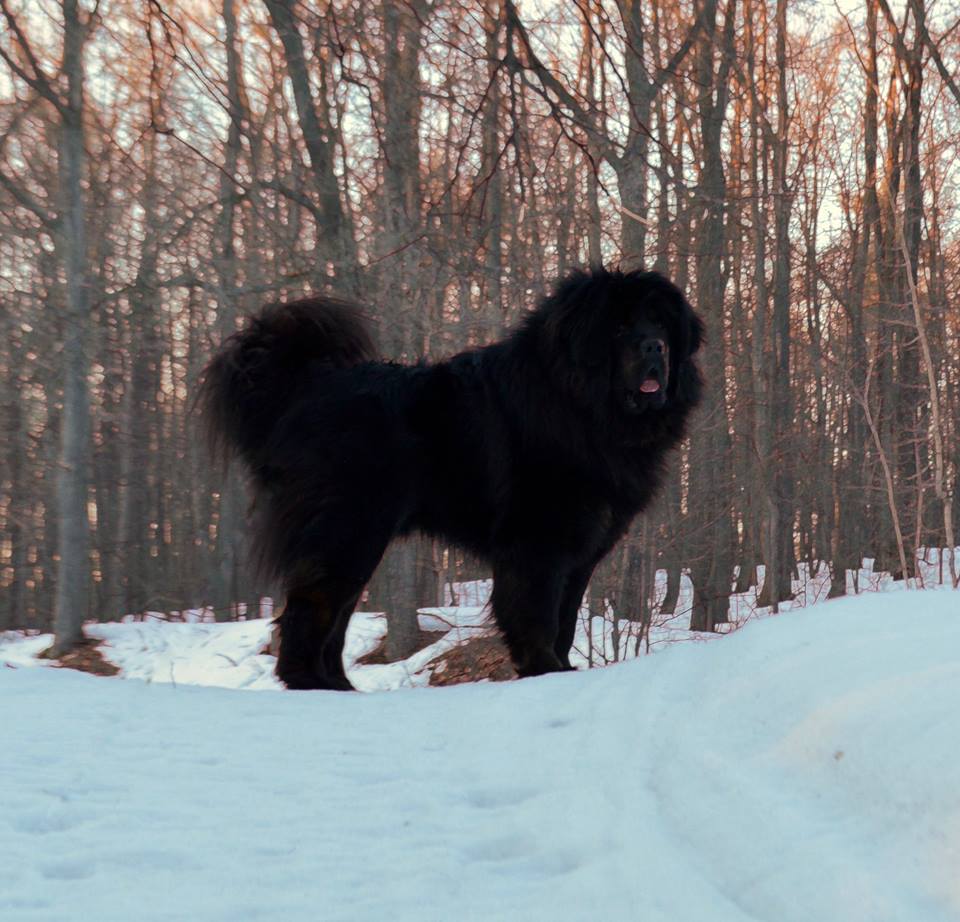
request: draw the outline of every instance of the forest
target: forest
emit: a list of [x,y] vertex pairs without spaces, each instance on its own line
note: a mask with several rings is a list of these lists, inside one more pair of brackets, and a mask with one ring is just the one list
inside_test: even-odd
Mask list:
[[[77,642],[83,621],[208,607],[220,621],[243,617],[275,589],[253,575],[244,551],[245,484],[210,465],[192,404],[199,374],[215,346],[261,304],[316,291],[336,292],[368,305],[384,356],[400,361],[442,357],[498,338],[571,268],[598,264],[661,270],[684,289],[706,323],[706,398],[658,501],[600,568],[587,593],[591,610],[642,625],[677,608],[682,578],[691,585],[690,628],[710,632],[728,620],[731,594],[753,591],[758,608],[786,603],[803,574],[828,573],[831,597],[859,591],[863,560],[918,589],[930,578],[924,555],[958,544],[960,454],[960,9],[954,0],[869,0],[836,4],[782,0],[334,0],[0,0],[0,629],[55,630],[61,651]],[[448,602],[452,586],[489,575],[458,549],[420,538],[392,548],[369,588],[364,610],[388,612],[388,654],[403,659],[417,640],[416,608]],[[936,554],[935,582],[957,587],[960,573],[953,553]]]

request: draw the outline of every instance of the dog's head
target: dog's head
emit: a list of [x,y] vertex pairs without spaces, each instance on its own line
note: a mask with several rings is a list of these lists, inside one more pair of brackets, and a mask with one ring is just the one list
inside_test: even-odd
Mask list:
[[567,277],[536,311],[542,323],[543,352],[565,388],[581,403],[613,405],[614,410],[632,415],[653,412],[680,405],[691,407],[699,398],[701,380],[693,358],[703,339],[704,326],[680,290],[665,277],[655,272],[623,272],[598,269],[588,272],[578,272]]

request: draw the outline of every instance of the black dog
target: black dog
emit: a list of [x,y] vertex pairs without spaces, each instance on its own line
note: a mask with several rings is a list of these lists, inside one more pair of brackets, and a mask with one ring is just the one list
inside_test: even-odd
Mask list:
[[418,530],[458,543],[491,562],[494,576],[493,611],[521,677],[568,669],[579,605],[593,570],[656,493],[668,450],[683,438],[685,422],[701,391],[701,378],[692,358],[701,342],[703,326],[679,290],[658,273],[596,271],[571,275],[503,341],[433,365],[400,366],[379,361],[362,317],[351,305],[322,297],[268,307],[226,342],[207,368],[202,397],[212,436],[227,456],[238,455],[249,469],[255,494],[256,539],[262,562],[286,589],[277,673],[289,688],[349,689],[341,657],[346,626],[359,596],[392,538]]

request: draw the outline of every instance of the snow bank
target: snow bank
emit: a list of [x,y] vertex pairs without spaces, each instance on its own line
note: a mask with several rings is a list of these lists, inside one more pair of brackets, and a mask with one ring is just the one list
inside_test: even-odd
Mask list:
[[[514,682],[360,695],[328,693],[242,694],[230,689],[103,679],[63,670],[0,667],[0,919],[225,920],[271,919],[376,920],[518,919],[543,920],[946,922],[960,919],[960,755],[956,730],[960,694],[960,596],[946,591],[863,595],[759,621],[714,643],[667,645],[657,654],[611,668]],[[258,663],[238,667],[259,688]]]
[[[272,620],[263,619],[226,623],[206,621],[172,622],[156,619],[140,621],[128,620],[118,623],[87,624],[86,635],[101,642],[100,649],[109,661],[120,668],[122,677],[152,682],[255,690],[282,689],[273,674],[275,659],[266,653],[270,640]],[[446,636],[403,662],[372,665],[357,665],[357,660],[377,647],[387,630],[383,614],[358,612],[352,616],[343,653],[348,672],[360,691],[375,691],[429,683],[429,661],[468,637],[482,621],[479,609],[432,609],[420,619],[423,628],[436,631],[443,617]],[[0,636],[0,662],[16,666],[52,666],[36,656],[53,642],[50,634],[26,636],[17,631]]]

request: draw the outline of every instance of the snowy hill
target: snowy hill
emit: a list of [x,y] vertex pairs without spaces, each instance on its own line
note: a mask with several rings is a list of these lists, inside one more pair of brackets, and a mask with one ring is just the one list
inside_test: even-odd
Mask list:
[[[410,689],[365,695],[325,693],[242,693],[230,688],[198,688],[185,662],[144,657],[141,674],[154,682],[100,679],[66,670],[0,667],[0,919],[7,920],[439,920],[457,919],[832,922],[943,922],[960,919],[960,595],[946,591],[874,593],[757,621],[713,643],[668,645],[654,655],[606,669],[508,683]],[[23,641],[5,646],[0,659],[28,661]],[[164,625],[176,650],[176,637],[209,625]],[[255,677],[260,665],[253,660],[224,667]],[[259,621],[227,626],[232,631],[258,630]]]

